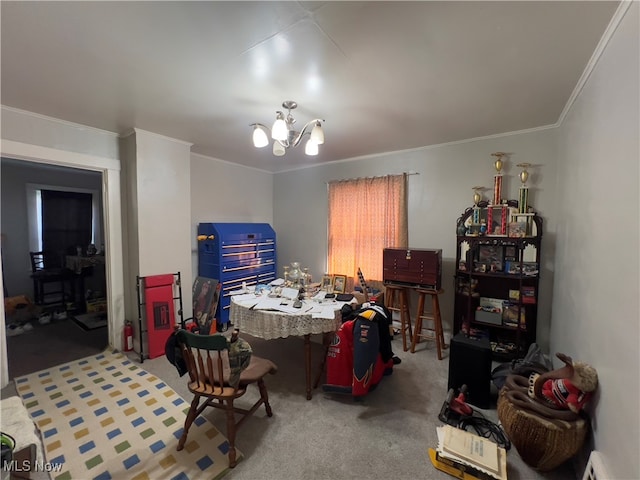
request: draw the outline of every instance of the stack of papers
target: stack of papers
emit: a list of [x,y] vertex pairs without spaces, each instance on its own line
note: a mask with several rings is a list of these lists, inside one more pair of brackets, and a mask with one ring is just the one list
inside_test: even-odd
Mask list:
[[255,310],[267,310],[278,311],[291,314],[300,314],[311,310],[312,306],[303,304],[301,308],[296,308],[293,306],[294,302],[282,298],[260,297],[258,302],[252,307]]
[[506,450],[490,440],[469,432],[448,425],[437,427],[438,444],[436,459],[465,471],[475,478],[486,479],[507,480],[506,455]]
[[299,289],[294,288],[284,287],[281,293],[281,297],[286,298],[284,299],[289,299],[293,300],[298,298],[299,294]]
[[257,297],[254,293],[247,293],[241,294],[234,295],[232,301],[244,307],[249,308],[253,308],[254,305],[257,304],[261,297]]

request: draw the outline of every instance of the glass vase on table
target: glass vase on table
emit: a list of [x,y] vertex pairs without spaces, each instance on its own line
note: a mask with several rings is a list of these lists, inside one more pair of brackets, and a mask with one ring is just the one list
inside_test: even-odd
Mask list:
[[299,286],[303,274],[300,268],[300,263],[298,262],[292,262],[291,264],[291,268],[289,272],[289,279],[291,282],[293,286]]
[[284,272],[283,276],[284,278],[284,286],[288,286],[289,284],[289,271],[290,267],[289,265],[285,265],[283,268]]

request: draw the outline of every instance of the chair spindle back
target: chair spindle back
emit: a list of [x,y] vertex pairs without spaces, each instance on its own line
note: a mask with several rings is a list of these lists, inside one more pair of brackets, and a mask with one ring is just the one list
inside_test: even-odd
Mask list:
[[228,349],[226,337],[220,334],[212,335],[198,335],[181,330],[178,334],[178,338],[183,354],[191,382],[197,382],[198,388],[210,389],[212,394],[221,393],[225,385],[224,366],[224,357],[223,352]]

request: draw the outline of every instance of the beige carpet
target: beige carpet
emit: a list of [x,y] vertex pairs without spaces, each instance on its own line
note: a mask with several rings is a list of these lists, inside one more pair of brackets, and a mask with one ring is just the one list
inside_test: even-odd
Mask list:
[[[304,350],[302,337],[264,340],[241,334],[250,343],[255,354],[273,361],[278,365],[278,374],[265,378],[274,414],[270,419],[261,408],[241,426],[236,437],[236,443],[246,458],[226,476],[224,480],[282,480],[286,479],[315,480],[452,480],[451,476],[434,468],[428,457],[428,448],[437,446],[438,415],[447,394],[449,350],[445,350],[443,360],[438,360],[433,342],[419,343],[414,354],[402,351],[402,339],[396,338],[392,343],[394,351],[402,360],[391,375],[383,378],[377,389],[358,402],[349,396],[324,393],[320,388],[314,390],[312,400],[305,400]],[[552,472],[540,473],[527,466],[512,447],[507,456],[508,480],[565,480],[578,478],[569,462]],[[144,361],[141,366],[164,380],[177,392],[187,398],[187,378],[178,376],[176,369],[164,357]],[[202,413],[221,431],[225,431],[225,414],[212,408]],[[323,352],[319,335],[315,335],[311,346],[314,377]],[[252,388],[236,403],[250,405],[258,396],[257,388]],[[494,408],[483,412],[491,419],[496,420],[496,412]]]
[[[452,477],[435,469],[427,457],[427,448],[437,445],[436,426],[440,425],[438,414],[447,393],[448,349],[442,362],[437,359],[433,342],[420,343],[415,354],[402,351],[402,341],[396,338],[392,343],[394,351],[402,360],[391,376],[384,378],[378,389],[359,402],[348,397],[323,393],[320,389],[315,390],[312,400],[305,399],[303,341],[301,337],[272,340],[264,340],[243,335],[251,344],[255,354],[272,360],[279,366],[279,373],[266,379],[274,415],[269,419],[261,408],[241,426],[236,438],[236,445],[244,453],[244,460],[228,473],[224,480],[279,480],[287,478],[310,480],[413,480],[418,478],[432,480],[448,480]],[[568,462],[552,472],[537,472],[526,465],[512,448],[507,455],[508,480],[561,480],[582,478],[582,470],[574,471],[572,463]],[[128,352],[131,361],[162,380],[186,400],[190,398],[186,377],[179,377],[175,367],[162,357],[140,363],[137,353]],[[46,342],[37,346],[38,356],[26,346],[24,355],[17,364],[22,367],[55,360],[62,351],[77,355],[86,346],[80,342],[48,353]],[[225,414],[214,409],[207,409],[202,413],[221,433],[226,431]],[[322,351],[318,336],[313,336],[312,351],[315,375]],[[258,398],[257,389],[251,389],[236,403],[249,405]],[[72,324],[65,331],[88,335],[101,330],[84,332]],[[12,383],[2,391],[2,398],[16,393]],[[483,413],[496,420],[495,406]],[[23,349],[16,346],[15,356]],[[46,329],[47,336],[52,338],[53,333]],[[8,339],[22,339],[25,335]]]

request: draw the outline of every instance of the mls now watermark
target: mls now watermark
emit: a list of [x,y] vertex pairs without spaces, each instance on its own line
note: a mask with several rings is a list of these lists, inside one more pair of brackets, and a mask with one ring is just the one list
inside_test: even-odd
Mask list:
[[2,470],[6,472],[42,472],[53,473],[62,471],[63,463],[52,463],[41,461],[22,460],[24,461],[13,460],[9,461],[5,460],[2,463]]

